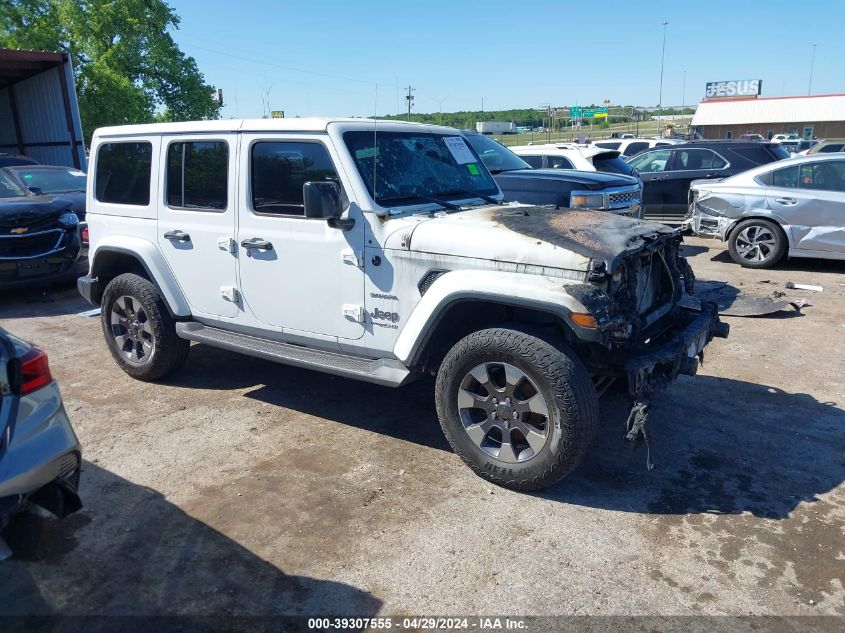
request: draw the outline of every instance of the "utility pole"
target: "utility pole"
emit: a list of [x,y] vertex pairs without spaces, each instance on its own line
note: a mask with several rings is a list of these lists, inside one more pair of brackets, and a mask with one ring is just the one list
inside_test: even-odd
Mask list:
[[685,108],[685,87],[687,74],[687,70],[684,70],[683,73],[682,94],[682,113],[681,111],[682,115]]
[[662,22],[663,30],[663,38],[661,58],[660,71],[659,97],[658,110],[658,132],[661,138],[662,137],[661,122],[662,96],[664,65],[665,54],[666,32],[666,27],[670,24],[666,21]]
[[412,105],[414,98],[413,94],[415,90],[410,84],[407,88],[407,93],[405,97],[407,104],[408,111],[407,118],[408,122],[412,121],[411,120],[411,111]]
[[812,83],[814,64],[815,55],[817,44],[813,42],[812,47],[811,62],[810,67],[808,89],[808,96],[811,95]]

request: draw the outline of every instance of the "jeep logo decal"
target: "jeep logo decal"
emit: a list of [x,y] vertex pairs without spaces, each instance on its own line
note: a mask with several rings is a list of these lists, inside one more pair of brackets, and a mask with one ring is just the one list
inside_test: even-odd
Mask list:
[[370,313],[372,318],[376,319],[389,321],[395,323],[399,321],[400,317],[398,313],[394,312],[386,312],[376,308]]

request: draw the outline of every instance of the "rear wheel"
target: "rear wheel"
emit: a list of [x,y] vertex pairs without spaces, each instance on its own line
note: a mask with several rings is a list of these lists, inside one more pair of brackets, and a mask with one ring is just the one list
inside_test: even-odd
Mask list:
[[148,280],[136,274],[127,273],[114,278],[106,287],[102,300],[101,320],[106,341],[117,364],[129,375],[140,380],[151,381],[159,379],[171,373],[180,367],[187,357],[190,345],[189,341],[179,338],[175,330],[175,324],[155,286]]
[[739,223],[733,231],[729,239],[729,249],[732,259],[744,267],[755,268],[768,268],[778,263],[786,253],[786,238],[778,225],[771,221],[760,219],[749,219]]
[[459,341],[446,356],[439,370],[436,385],[436,406],[443,431],[453,449],[478,475],[498,485],[518,490],[533,490],[549,486],[569,474],[577,465],[588,448],[598,416],[598,400],[590,377],[582,363],[568,350],[562,350],[537,337],[515,330],[497,328],[476,332]]

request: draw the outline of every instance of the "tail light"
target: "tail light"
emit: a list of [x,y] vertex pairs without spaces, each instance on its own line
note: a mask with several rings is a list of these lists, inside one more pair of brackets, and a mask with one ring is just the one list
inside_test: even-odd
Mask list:
[[87,245],[89,244],[89,230],[87,224],[82,226],[80,232],[81,240],[82,244]]
[[26,395],[52,383],[52,378],[49,367],[47,354],[41,349],[33,346],[24,356],[20,358],[21,376],[21,395]]

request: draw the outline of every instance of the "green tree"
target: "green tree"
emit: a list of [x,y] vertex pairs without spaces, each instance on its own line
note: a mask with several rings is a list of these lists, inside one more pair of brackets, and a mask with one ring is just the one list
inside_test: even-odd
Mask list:
[[105,125],[151,122],[157,120],[184,120],[218,118],[219,106],[211,100],[211,86],[207,85],[193,58],[184,54],[172,39],[171,31],[178,28],[180,19],[164,0],[4,0],[0,5],[0,48],[64,51],[72,55],[76,73],[76,86],[85,136],[89,138],[95,128]]

